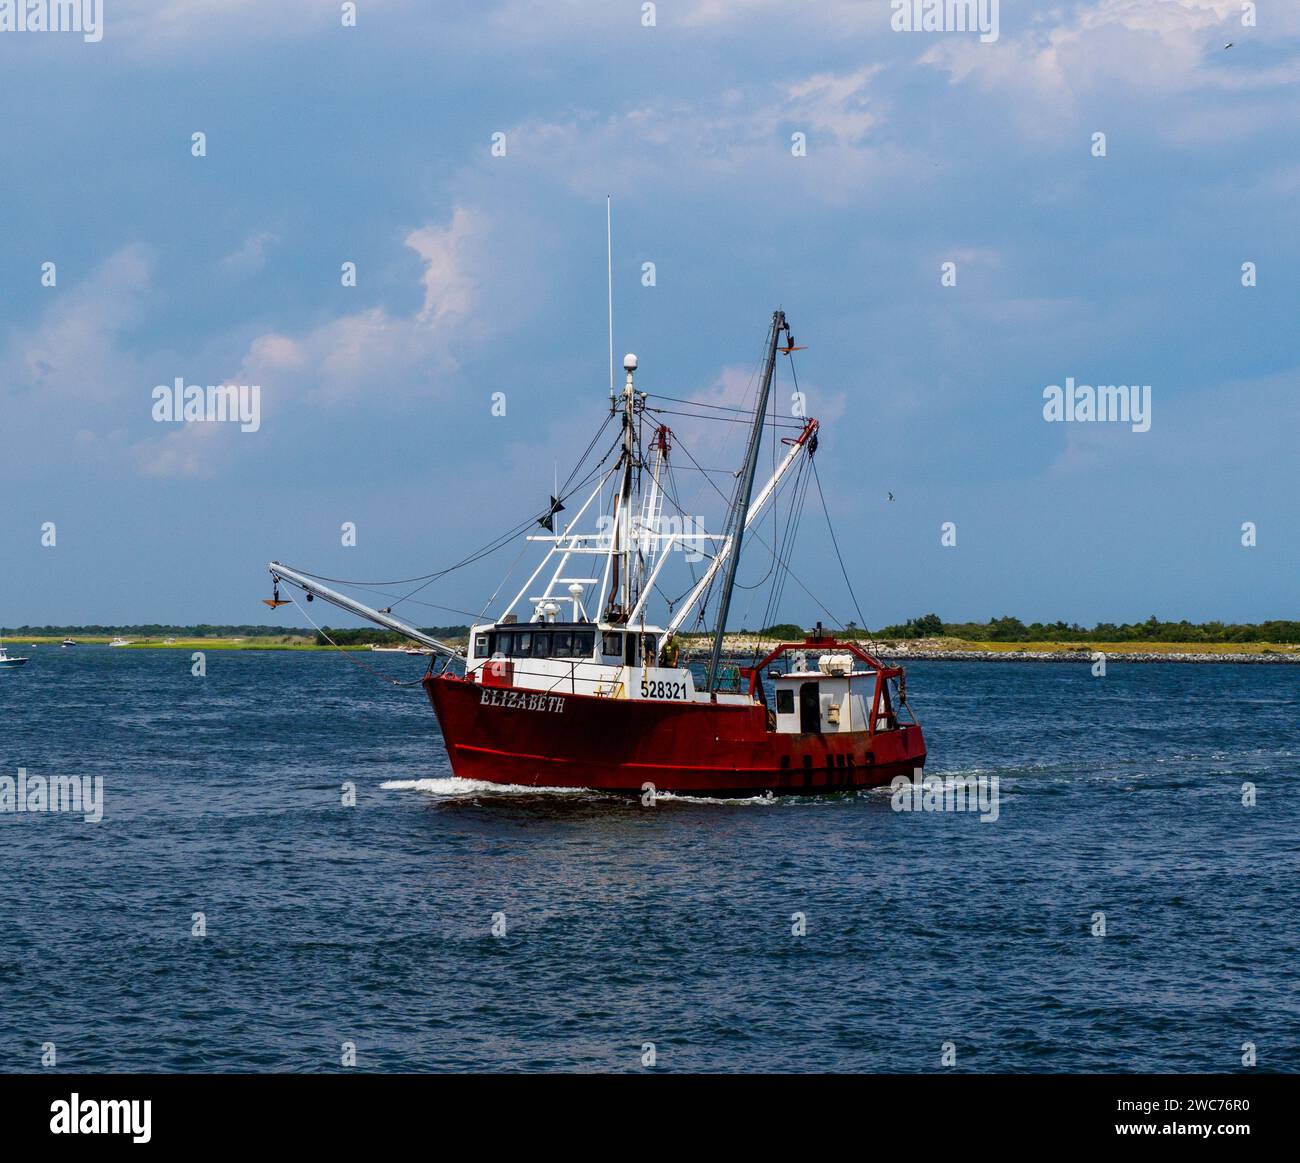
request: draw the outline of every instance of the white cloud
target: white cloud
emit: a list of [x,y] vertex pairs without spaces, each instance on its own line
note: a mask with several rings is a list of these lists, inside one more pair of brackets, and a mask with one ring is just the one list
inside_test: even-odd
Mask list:
[[234,426],[211,422],[198,422],[167,428],[161,436],[134,444],[130,449],[130,458],[142,475],[172,479],[209,479],[215,476],[218,464],[226,454]]
[[[458,206],[446,226],[426,225],[408,234],[404,243],[423,260],[423,299],[419,310],[409,315],[395,314],[375,305],[332,319],[296,336],[271,331],[253,338],[235,373],[220,382],[261,387],[263,427],[301,405],[337,406],[363,400],[379,402],[417,390],[435,391],[439,379],[455,371],[456,363],[444,332],[451,323],[463,327],[476,304],[475,283],[470,271],[485,235],[485,220],[477,213]],[[142,470],[152,475],[173,476],[208,475],[215,455],[239,434],[235,425],[187,424],[136,448]]]
[[267,248],[280,240],[273,232],[262,230],[249,234],[235,250],[220,260],[220,266],[227,273],[233,276],[239,276],[259,272],[265,264]]
[[[585,197],[673,188],[716,196],[718,189],[741,190],[746,182],[789,188],[793,197],[808,197],[833,205],[855,200],[865,187],[876,186],[922,163],[883,134],[889,107],[872,88],[882,66],[867,66],[844,73],[825,72],[778,83],[768,82],[720,91],[704,101],[656,100],[604,115],[585,110],[561,119],[524,120],[506,132],[512,158]],[[792,133],[806,135],[806,157],[792,154]]]
[[[1130,111],[1134,100],[1156,100],[1194,91],[1222,92],[1264,89],[1293,84],[1300,74],[1300,60],[1290,59],[1261,66],[1256,52],[1260,41],[1240,23],[1240,5],[1232,0],[1096,0],[1064,11],[1056,9],[1037,14],[1034,25],[1020,35],[1003,35],[997,44],[986,45],[966,38],[935,37],[918,60],[946,72],[952,84],[968,82],[1008,98],[1011,116],[1027,136],[1056,136],[1061,119],[1073,120],[1086,111],[1096,119],[1107,107]],[[1174,136],[1191,128],[1182,124],[1190,115],[1165,108],[1156,124]],[[1297,13],[1274,10],[1273,38],[1300,29]],[[1234,41],[1233,50],[1223,50],[1227,41]]]
[[457,207],[448,226],[441,228],[427,225],[409,234],[405,241],[427,263],[422,279],[425,290],[424,301],[419,316],[421,322],[436,323],[452,318],[468,316],[474,301],[474,289],[466,264],[466,251],[481,230],[481,222],[463,207]]
[[[69,433],[83,457],[98,461],[126,461],[146,475],[173,477],[211,476],[241,435],[236,424],[194,423],[165,428],[132,444],[129,436],[151,412],[153,387],[181,375],[187,384],[241,384],[261,387],[262,423],[293,406],[330,406],[438,390],[439,379],[447,383],[457,366],[450,330],[462,341],[480,338],[485,328],[471,321],[479,299],[475,267],[485,263],[486,218],[460,206],[445,225],[428,224],[410,232],[404,242],[421,260],[421,304],[408,315],[369,305],[296,334],[266,331],[249,341],[231,376],[210,375],[174,355],[137,356],[129,353],[128,331],[145,317],[154,266],[152,251],[139,243],[118,250],[78,284],[66,266],[59,271],[60,285],[47,291],[50,304],[31,329],[13,329],[0,356],[0,395],[11,398],[26,444],[40,432]],[[246,267],[272,237],[264,233],[252,236],[230,259],[235,267]],[[340,288],[340,295],[358,295],[360,291]]]
[[110,255],[95,271],[81,281],[66,263],[58,269],[59,285],[35,292],[49,296],[49,303],[36,326],[29,331],[13,329],[3,357],[3,385],[12,394],[26,397],[25,408],[35,411],[81,408],[113,398],[123,376],[134,373],[134,362],[122,354],[117,344],[122,334],[143,316],[154,265],[153,251],[141,244],[131,244]]
[[[105,38],[146,55],[164,55],[193,48],[209,54],[225,46],[245,50],[258,43],[302,42],[307,36],[342,32],[341,3],[312,0],[203,0],[112,0],[105,4]],[[377,24],[394,12],[412,8],[412,0],[359,0],[357,30],[367,21]]]
[[1002,256],[996,248],[964,246],[959,245],[945,248],[938,257],[936,267],[942,262],[955,261],[960,267],[973,266],[996,269],[1001,266]]
[[874,29],[883,33],[889,32],[889,5],[864,3],[860,0],[823,0],[804,11],[794,12],[787,0],[688,0],[681,4],[674,4],[669,11],[675,16],[680,10],[680,21],[687,26],[699,28],[733,28],[738,25],[761,29],[771,28],[780,31],[783,22],[793,21],[804,27],[809,21],[834,27],[840,35]]
[[424,261],[422,306],[411,315],[398,315],[374,306],[335,318],[297,336],[266,332],[252,341],[232,382],[261,384],[283,402],[292,397],[333,405],[380,393],[402,393],[417,383],[427,388],[430,377],[455,369],[455,359],[447,340],[446,325],[457,324],[463,334],[476,302],[475,281],[471,273],[486,237],[486,222],[480,214],[458,206],[446,227],[427,225],[409,233],[404,243]]
[[889,5],[861,0],[823,0],[794,14],[787,0],[658,0],[653,28],[644,25],[641,0],[621,5],[602,0],[502,0],[493,6],[483,5],[473,10],[478,32],[482,36],[482,21],[490,21],[491,38],[517,44],[547,41],[579,42],[582,36],[599,35],[608,42],[616,38],[624,45],[636,37],[669,36],[678,29],[687,29],[694,36],[711,33],[732,37],[739,31],[754,30],[760,35],[796,35],[809,29],[833,29],[837,35],[858,35],[873,30],[889,35]]
[[877,128],[883,121],[879,100],[870,93],[869,84],[883,66],[867,66],[849,73],[821,73],[785,86],[785,117],[793,123],[807,124],[816,132],[822,132],[839,142],[856,145],[864,141],[872,129]]

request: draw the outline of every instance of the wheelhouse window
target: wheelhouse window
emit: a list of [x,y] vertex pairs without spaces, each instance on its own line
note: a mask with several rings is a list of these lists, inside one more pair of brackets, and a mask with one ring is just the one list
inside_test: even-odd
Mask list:
[[622,634],[617,632],[608,632],[603,632],[602,645],[602,654],[606,656],[621,658],[623,649]]
[[776,709],[779,714],[794,714],[794,693],[792,689],[785,688],[777,691],[776,700]]
[[[545,658],[587,660],[592,658],[596,643],[595,630],[550,629],[544,630],[501,630],[475,636],[475,656],[481,658],[493,656],[520,658]],[[608,635],[613,641],[615,652],[622,650],[621,633]]]

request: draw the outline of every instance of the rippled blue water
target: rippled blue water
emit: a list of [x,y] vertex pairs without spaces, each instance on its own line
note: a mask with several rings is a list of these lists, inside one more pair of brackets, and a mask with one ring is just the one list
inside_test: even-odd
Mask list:
[[[938,1071],[944,1042],[955,1046],[959,1071],[1232,1071],[1250,1041],[1264,1070],[1296,1070],[1300,1023],[1296,889],[1300,860],[1300,667],[1115,664],[1098,680],[1087,665],[919,663],[909,668],[910,695],[930,741],[930,771],[998,775],[1001,818],[893,812],[887,792],[767,803],[663,801],[655,809],[583,793],[534,794],[455,785],[423,691],[391,688],[333,653],[209,652],[207,678],[191,677],[189,652],[40,647],[26,669],[0,673],[0,773],[103,775],[106,817],[96,825],[68,815],[0,815],[5,888],[0,898],[0,1070],[39,1069],[42,1042],[56,1043],[59,1067],[71,1070],[316,1071],[338,1069],[342,1042],[354,1042],[362,1070],[639,1070],[643,1043],[654,1042],[660,1071]],[[418,678],[420,660],[386,656],[383,667]],[[356,782],[358,806],[339,806],[343,782]],[[191,937],[193,913],[206,914],[207,937]],[[1243,783],[1258,786],[1258,806],[1242,806]],[[793,913],[806,914],[807,936],[791,936]],[[496,912],[506,914],[506,937],[489,933]],[[1091,934],[1095,912],[1106,913],[1107,936]]]

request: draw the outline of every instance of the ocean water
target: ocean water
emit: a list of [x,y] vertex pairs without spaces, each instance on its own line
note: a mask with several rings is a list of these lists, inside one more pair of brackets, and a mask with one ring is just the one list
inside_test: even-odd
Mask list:
[[[659,1071],[1220,1071],[1240,1069],[1243,1043],[1255,1045],[1259,1070],[1296,1071],[1300,1052],[1300,666],[1122,665],[1095,679],[1087,664],[913,663],[908,688],[930,745],[930,772],[998,776],[1000,816],[893,811],[888,791],[800,800],[727,802],[662,799],[655,808],[581,792],[540,794],[452,780],[434,717],[420,687],[394,688],[336,653],[209,652],[206,678],[191,677],[189,652],[39,647],[26,669],[0,673],[0,774],[103,776],[104,818],[95,824],[71,814],[1,814],[0,1071],[39,1070],[43,1043],[55,1043],[58,1068],[75,1071],[335,1071],[349,1042],[359,1070],[639,1071],[649,1042]],[[392,655],[363,662],[414,680],[422,662]],[[344,783],[356,785],[356,807],[340,806]],[[805,915],[806,935],[792,936],[793,914]],[[1245,783],[1256,786],[1256,806],[1242,806]]]

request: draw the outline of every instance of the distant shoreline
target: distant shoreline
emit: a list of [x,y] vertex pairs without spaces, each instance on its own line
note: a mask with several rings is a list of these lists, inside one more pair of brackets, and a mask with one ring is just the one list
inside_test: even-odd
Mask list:
[[[968,661],[1074,663],[1092,664],[1098,654],[1117,663],[1159,663],[1300,664],[1300,645],[1265,643],[1056,643],[995,643],[932,639],[913,642],[857,640],[861,646],[883,661],[903,663],[914,661]],[[173,642],[149,638],[134,639],[115,649],[315,651],[339,650],[369,654],[394,651],[371,651],[369,644],[319,645],[310,638],[288,635],[280,637],[179,637]],[[724,640],[724,652],[732,663],[766,655],[776,644],[776,640],[729,635]],[[62,637],[6,637],[12,648],[32,646],[60,648]],[[682,639],[683,647],[690,646],[691,661],[702,661],[707,654],[707,638]],[[76,637],[77,646],[107,646],[112,639],[107,636]],[[809,646],[809,654],[822,653],[817,647]],[[448,644],[459,645],[465,640],[450,639]]]
[[[881,640],[857,640],[858,645],[884,662],[941,661],[1077,663],[1091,665],[1100,654],[1109,661],[1131,663],[1175,662],[1179,663],[1300,664],[1300,645],[1259,642],[1243,643],[1217,643],[1175,642],[1141,643],[1015,642],[995,643],[948,639],[931,639],[915,641]],[[724,641],[724,650],[733,656],[757,651],[760,658],[776,645],[775,640],[755,640],[729,635]],[[809,654],[822,653],[815,647],[809,647]]]
[[1075,663],[1092,664],[1098,655],[1103,655],[1109,661],[1124,663],[1253,664],[1300,664],[1300,653],[1293,650],[1283,653],[1281,647],[1273,647],[1277,652],[1243,652],[1207,651],[1202,644],[1167,644],[1182,648],[1156,652],[1130,649],[1106,652],[1095,647],[1084,653],[1071,648],[1052,651],[926,650],[901,653],[897,651],[877,654],[882,660],[913,661],[973,661]]
[[[317,645],[312,638],[291,636],[279,637],[248,636],[244,637],[178,637],[173,641],[149,638],[130,639],[123,645],[114,649],[225,650],[325,651],[340,650],[371,652],[368,644],[334,646],[329,644]],[[4,640],[11,648],[33,646],[60,649],[63,637],[7,635]],[[109,646],[114,637],[95,635],[71,635],[77,648],[88,646]]]

